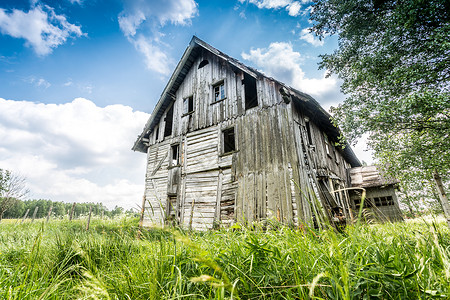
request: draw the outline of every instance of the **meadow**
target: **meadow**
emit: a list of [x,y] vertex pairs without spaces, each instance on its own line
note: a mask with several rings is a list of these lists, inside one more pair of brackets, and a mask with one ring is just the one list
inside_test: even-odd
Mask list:
[[4,220],[0,225],[0,299],[437,299],[450,299],[450,233],[444,222],[433,220],[386,224],[349,226],[343,234],[328,230],[295,229],[271,223],[264,227],[222,229],[217,231],[197,232],[155,228],[139,231],[138,219],[122,218],[113,220],[93,220],[87,232],[84,220],[54,220],[47,223],[41,220],[21,224]]

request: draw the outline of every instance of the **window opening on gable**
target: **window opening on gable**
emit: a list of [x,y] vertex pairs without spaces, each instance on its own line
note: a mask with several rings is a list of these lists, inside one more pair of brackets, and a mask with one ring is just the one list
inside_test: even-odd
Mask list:
[[198,69],[200,69],[209,64],[209,61],[206,59],[205,59],[201,61],[198,67]]
[[214,102],[217,102],[222,100],[226,98],[224,81],[222,81],[218,83],[214,85],[213,84],[214,98]]
[[245,73],[244,74],[244,78],[242,81],[243,86],[244,84],[245,100],[245,110],[258,106],[256,80],[255,78]]
[[183,100],[183,114],[188,114],[194,111],[194,98],[193,96],[189,96]]
[[159,136],[159,126],[155,126],[154,130],[155,132],[155,142],[158,142]]
[[227,153],[232,152],[236,150],[235,138],[235,134],[234,127],[230,128],[229,128],[222,131],[223,139],[223,153]]
[[171,146],[171,155],[170,166],[176,166],[180,164],[179,155],[179,144],[176,144]]
[[324,138],[325,146],[326,154],[330,157],[331,157],[330,146],[329,140],[326,134],[324,132]]
[[174,108],[173,104],[170,109],[168,111],[166,115],[165,122],[164,137],[166,137],[172,135],[173,111],[173,106]]
[[311,132],[310,123],[308,118],[305,118],[305,124],[307,135],[309,145],[313,145],[312,137]]

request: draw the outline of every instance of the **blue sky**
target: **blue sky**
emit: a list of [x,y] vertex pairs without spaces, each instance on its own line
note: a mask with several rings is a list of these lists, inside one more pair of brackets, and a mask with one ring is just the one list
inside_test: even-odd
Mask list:
[[[156,103],[173,70],[194,34],[223,52],[275,78],[312,95],[327,109],[345,98],[339,91],[339,80],[333,77],[324,79],[325,70],[318,70],[319,54],[330,53],[337,45],[337,37],[328,37],[321,41],[308,32],[310,1],[276,0],[237,0],[215,1],[173,0],[111,0],[9,1],[1,0],[0,5],[0,168],[11,169],[27,177],[33,198],[46,198],[59,201],[88,201],[103,202],[109,206],[136,207],[143,193],[144,185],[145,155],[129,150]],[[363,159],[370,160],[369,156],[363,154]]]

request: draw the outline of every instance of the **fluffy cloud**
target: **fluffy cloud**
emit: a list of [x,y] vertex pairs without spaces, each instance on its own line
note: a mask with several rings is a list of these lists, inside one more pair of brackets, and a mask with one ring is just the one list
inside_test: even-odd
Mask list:
[[308,28],[306,28],[302,30],[300,34],[300,39],[305,41],[310,44],[316,47],[321,46],[323,46],[324,42],[325,41],[321,40],[314,35],[314,34],[310,32]]
[[[253,62],[258,67],[262,69],[266,74],[275,78],[313,96],[318,96],[323,97],[330,94],[339,93],[339,89],[336,78],[325,78],[325,74],[320,78],[307,78],[301,67],[303,59],[300,53],[293,50],[292,45],[288,43],[280,42],[278,43],[271,43],[268,48],[262,48],[253,49],[248,53],[242,53],[242,57],[246,60]],[[327,102],[328,100],[323,101]]]
[[[139,52],[143,54],[145,59],[147,68],[164,75],[168,75],[170,71],[170,67],[173,61],[168,59],[161,48],[163,45],[159,38],[160,34],[157,30],[168,23],[185,26],[191,24],[191,19],[195,17],[198,13],[197,3],[193,0],[161,0],[153,1],[131,0],[124,2],[124,10],[120,13],[118,18],[120,27],[123,33]],[[138,30],[142,29],[144,24],[148,25],[151,33],[148,38],[141,34],[137,34]]]
[[87,201],[102,202],[109,207],[116,205],[131,207],[139,205],[144,187],[145,155],[141,153],[134,153],[130,150],[136,138],[149,116],[145,113],[133,111],[129,106],[114,105],[99,107],[89,100],[78,98],[69,103],[61,104],[42,104],[24,101],[13,101],[0,98],[0,163],[0,167],[16,171],[26,176],[33,198],[46,198],[58,201],[82,202]]
[[15,9],[8,13],[6,10],[0,8],[0,33],[8,35],[17,38],[22,38],[26,40],[26,45],[32,47],[36,54],[43,56],[51,53],[53,49],[66,42],[67,38],[72,36],[79,37],[83,35],[80,27],[68,22],[65,16],[56,14],[53,8],[46,5],[44,6],[38,5],[33,7],[27,12]]
[[[278,9],[285,8],[289,15],[294,16],[298,16],[300,13],[301,5],[299,1],[285,0],[248,0],[248,2],[255,5],[260,9]],[[239,2],[243,3],[247,1],[245,0],[239,0]],[[305,3],[310,1],[301,1]]]

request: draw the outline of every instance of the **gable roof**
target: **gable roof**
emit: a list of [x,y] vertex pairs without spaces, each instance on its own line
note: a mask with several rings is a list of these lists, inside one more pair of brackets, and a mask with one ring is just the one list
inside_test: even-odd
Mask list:
[[[194,35],[170,78],[141,134],[137,138],[132,149],[135,151],[146,152],[146,147],[143,139],[147,139],[149,134],[159,122],[165,111],[168,107],[175,99],[176,92],[184,80],[190,69],[200,53],[205,50],[219,57],[230,64],[234,68],[241,70],[254,77],[265,77],[275,82],[284,87],[284,91],[293,101],[298,106],[324,131],[336,141],[341,132],[330,121],[330,115],[321,106],[316,100],[309,95],[288,86],[281,82],[267,76],[253,68],[247,66],[235,59],[223,53],[195,36]],[[346,144],[343,153],[346,160],[354,167],[362,165],[348,144]]]

